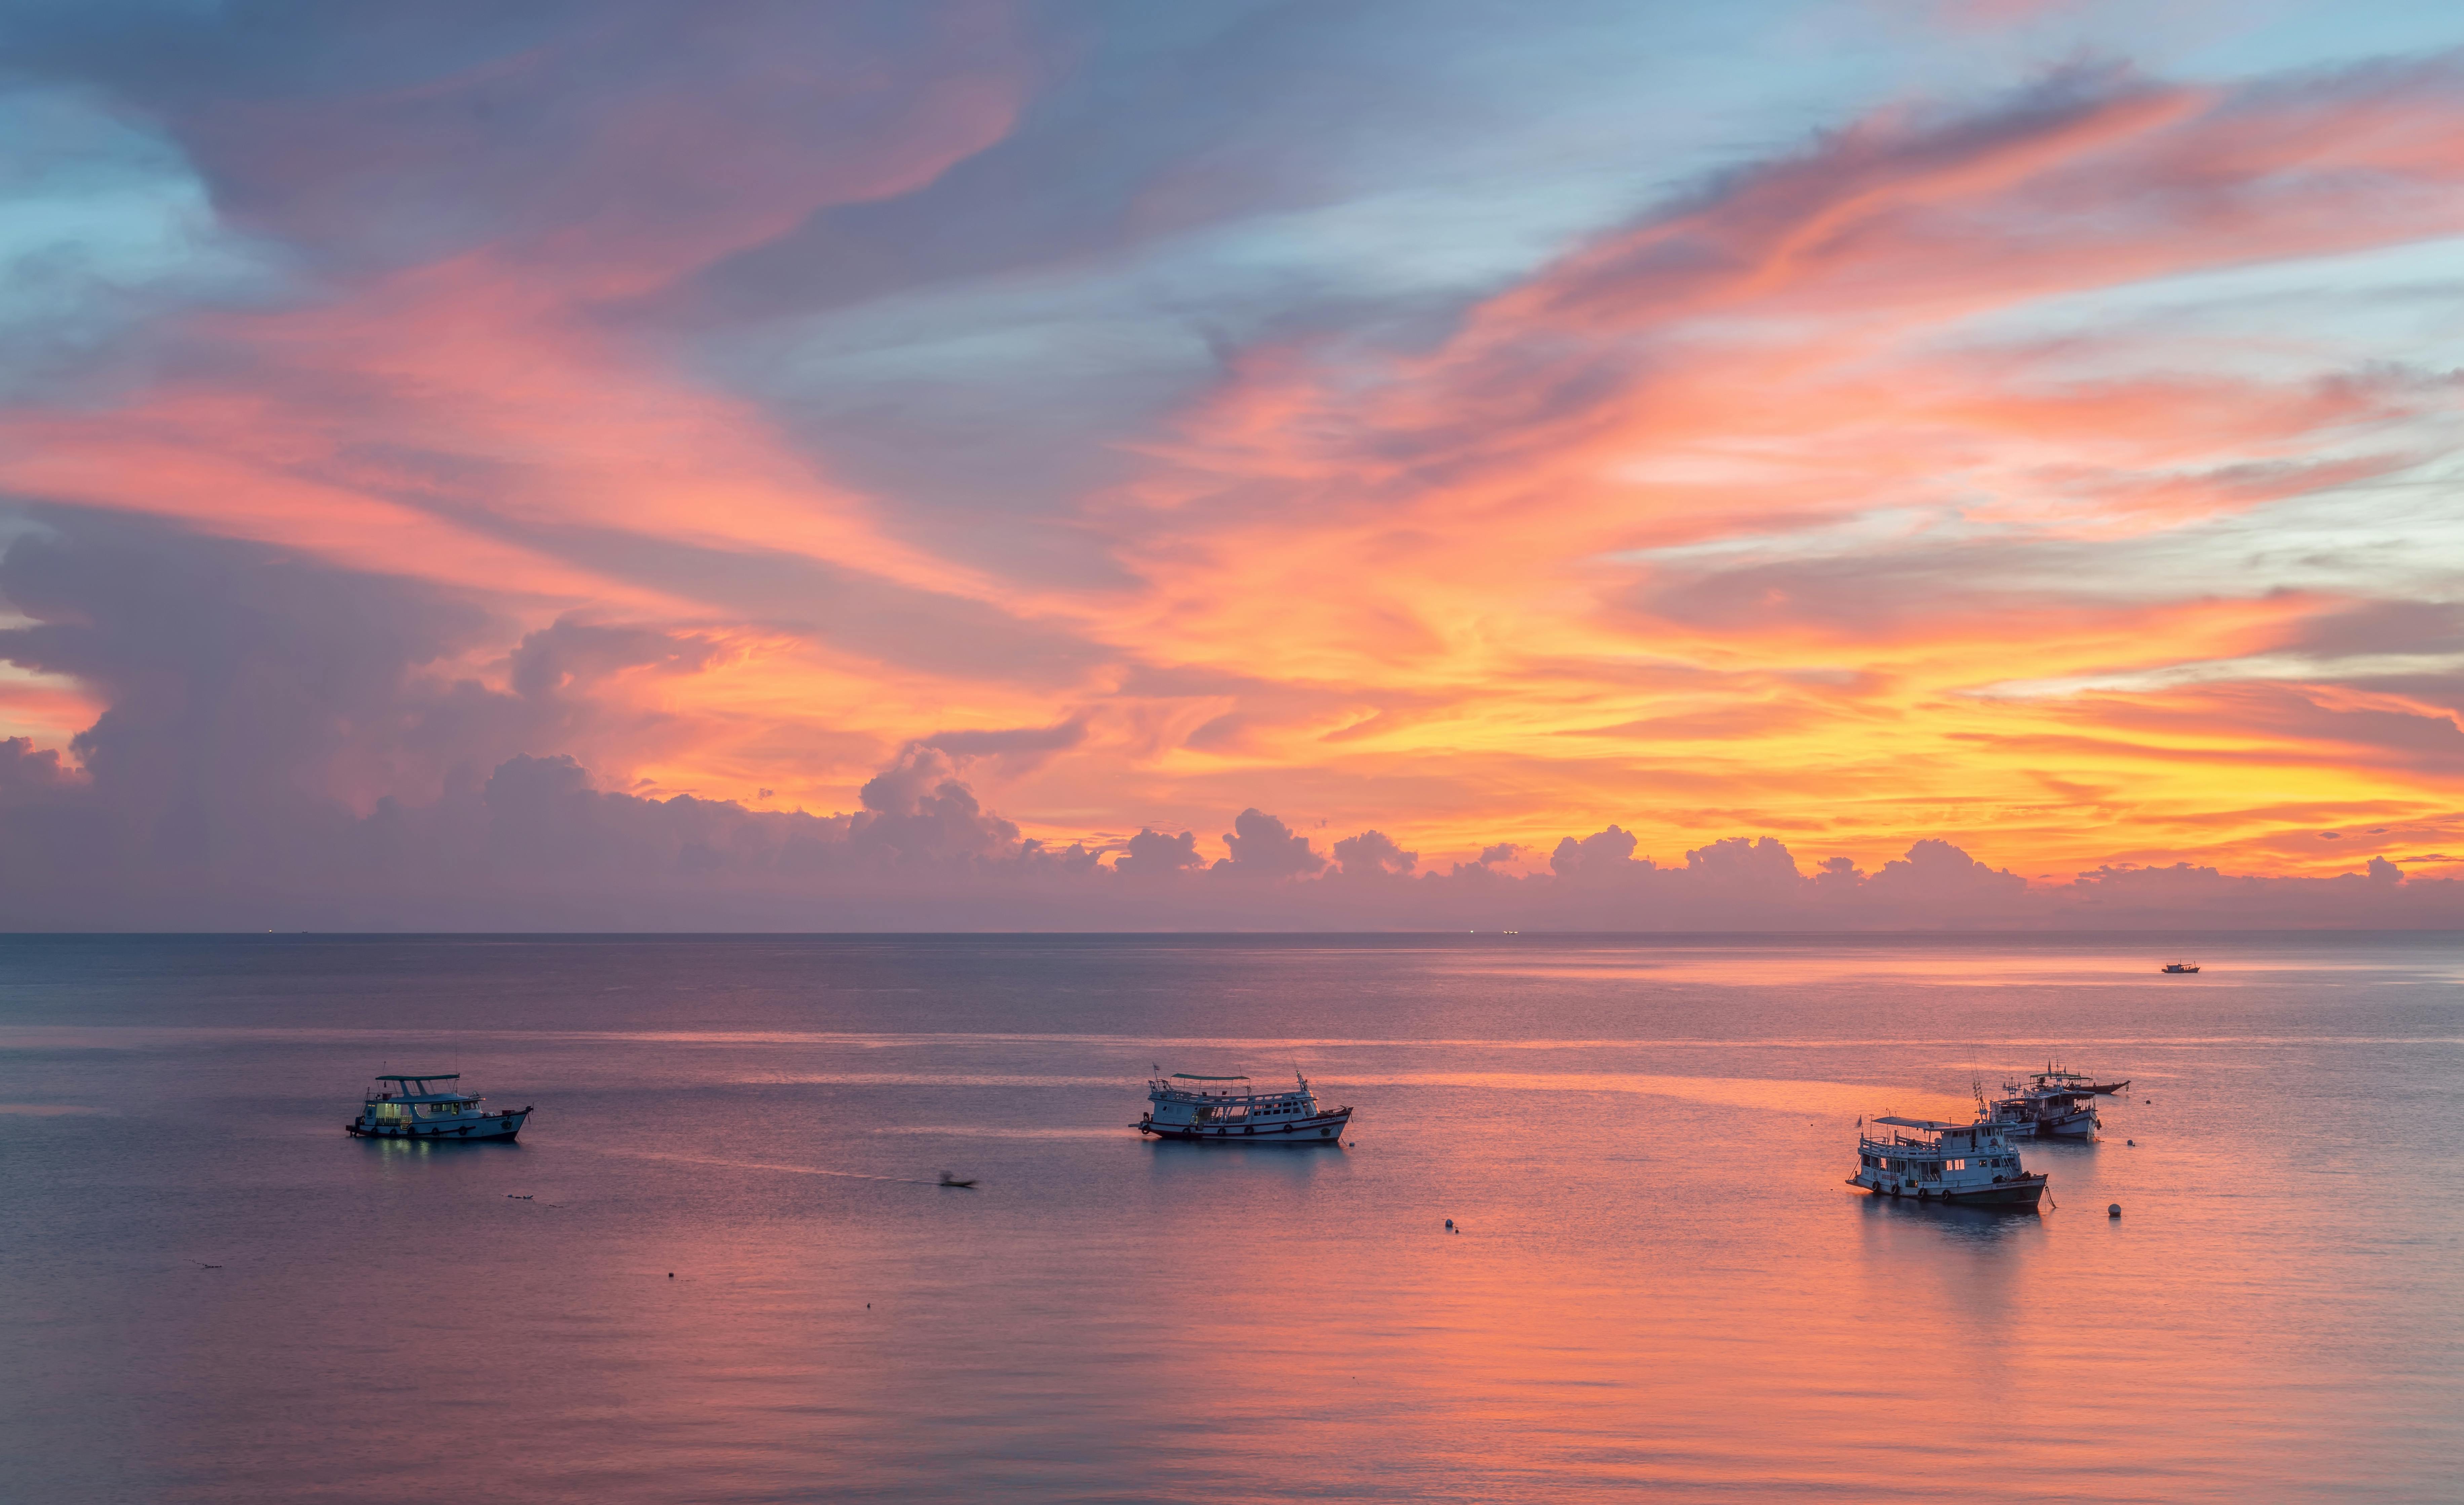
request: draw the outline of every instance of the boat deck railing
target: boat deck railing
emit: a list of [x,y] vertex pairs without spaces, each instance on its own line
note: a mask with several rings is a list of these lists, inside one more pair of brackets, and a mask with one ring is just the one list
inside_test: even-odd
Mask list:
[[[1911,1150],[1950,1157],[1954,1152],[1937,1140],[1926,1140],[1896,1135],[1886,1140],[1860,1135],[1860,1148],[1883,1150]],[[1955,1153],[1961,1156],[1991,1152],[1985,1148],[1970,1149],[1962,1145]]]

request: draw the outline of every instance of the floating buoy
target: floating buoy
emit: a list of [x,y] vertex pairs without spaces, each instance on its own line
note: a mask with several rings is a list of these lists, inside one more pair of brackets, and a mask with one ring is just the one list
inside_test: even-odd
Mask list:
[[671,1279],[674,1278],[674,1272],[669,1272],[667,1277]]
[[2108,1206],[2108,1218],[2119,1218],[2123,1212],[2120,1203],[2113,1203]]
[[2126,1139],[2125,1143],[2128,1147],[2135,1147],[2135,1139]]
[[1455,1226],[1454,1221],[1450,1218],[1446,1218],[1443,1225],[1447,1231],[1452,1232]]

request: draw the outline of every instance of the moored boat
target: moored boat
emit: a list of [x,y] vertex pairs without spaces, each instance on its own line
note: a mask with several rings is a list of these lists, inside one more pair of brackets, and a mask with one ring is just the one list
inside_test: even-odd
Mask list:
[[2093,1139],[2101,1122],[2084,1088],[2048,1085],[2041,1073],[2024,1089],[2015,1082],[2004,1082],[2003,1089],[2008,1096],[1993,1101],[1988,1112],[1991,1120],[2004,1125],[2011,1137],[2065,1138]]
[[361,1114],[343,1126],[354,1137],[459,1142],[512,1141],[534,1108],[488,1110],[483,1107],[484,1098],[435,1088],[433,1084],[457,1082],[459,1074],[381,1075],[366,1096]]
[[2054,1086],[2079,1094],[2113,1096],[2126,1091],[2131,1084],[2128,1080],[2107,1083],[2097,1083],[2086,1074],[2053,1069],[2049,1066],[2048,1072],[2031,1075],[2039,1087]]
[[1872,1121],[1873,1128],[1859,1133],[1859,1168],[1847,1182],[1879,1195],[2012,1209],[2035,1209],[2045,1192],[2048,1176],[2026,1171],[2006,1124],[1987,1118],[1966,1123],[1882,1116]]
[[1250,1088],[1247,1077],[1207,1077],[1179,1074],[1149,1080],[1151,1107],[1133,1127],[1157,1138],[1278,1144],[1339,1144],[1353,1110],[1349,1106],[1322,1109],[1306,1078],[1295,1072],[1296,1089],[1262,1092]]

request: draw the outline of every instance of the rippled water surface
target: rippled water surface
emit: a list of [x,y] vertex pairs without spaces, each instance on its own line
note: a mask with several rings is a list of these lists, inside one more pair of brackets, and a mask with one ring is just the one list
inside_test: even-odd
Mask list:
[[[2453,937],[1664,941],[1470,936],[1422,939],[0,939],[0,1477],[8,1499],[306,1501],[405,1497],[570,1501],[1765,1498],[2453,1499],[2464,1472],[2464,943]],[[2135,1083],[2105,1107],[2103,1143],[2032,1147],[2055,1205],[2031,1216],[1873,1201],[1846,1188],[1860,1114],[1961,1112],[1971,1088],[2048,1059]],[[1358,1112],[1351,1145],[1312,1149],[1153,1145],[1130,1130],[1153,1068],[1311,1081]],[[379,1145],[341,1133],[374,1072],[460,1069],[466,1089],[539,1111],[517,1145]],[[2208,964],[2196,978],[2156,975],[2178,953]]]

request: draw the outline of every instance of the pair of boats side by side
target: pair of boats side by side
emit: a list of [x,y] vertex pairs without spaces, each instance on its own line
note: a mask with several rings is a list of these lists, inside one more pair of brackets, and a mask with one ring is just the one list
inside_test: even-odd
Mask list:
[[[1305,1076],[1295,1072],[1296,1088],[1275,1092],[1250,1089],[1247,1077],[1201,1077],[1179,1074],[1149,1082],[1151,1108],[1135,1126],[1143,1134],[1167,1139],[1309,1144],[1339,1144],[1354,1111],[1349,1106],[1322,1107]],[[351,1137],[435,1142],[513,1141],[535,1109],[487,1109],[484,1098],[451,1089],[459,1074],[386,1074],[366,1093],[361,1112],[343,1125]]]
[[2092,1100],[2127,1091],[2129,1081],[2099,1083],[2082,1074],[2061,1070],[2049,1061],[2046,1071],[2031,1075],[2028,1087],[2005,1083],[2006,1098],[1988,1101],[1979,1083],[1975,1091],[1977,1116],[1968,1123],[1886,1116],[1859,1123],[1859,1168],[1846,1182],[1875,1194],[1987,1207],[2035,1209],[2046,1193],[2048,1176],[2026,1170],[2017,1145],[2033,1139],[2093,1139],[2101,1123]]

